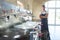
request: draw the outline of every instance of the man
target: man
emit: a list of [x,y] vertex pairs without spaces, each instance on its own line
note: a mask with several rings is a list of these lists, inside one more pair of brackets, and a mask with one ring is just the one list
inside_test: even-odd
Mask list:
[[[40,39],[45,40],[50,40],[49,32],[48,27],[48,19],[47,21],[48,17],[48,14],[45,9],[45,5],[42,5],[42,9],[43,7],[41,14],[39,16],[41,20],[41,25],[42,23],[41,28],[41,32],[45,35]],[[46,34],[47,34],[47,35],[46,36]]]

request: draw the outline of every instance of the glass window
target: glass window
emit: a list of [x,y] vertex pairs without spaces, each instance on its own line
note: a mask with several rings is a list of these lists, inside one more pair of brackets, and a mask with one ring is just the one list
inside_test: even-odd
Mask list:
[[46,2],[45,5],[46,9],[48,6],[48,2]]
[[60,24],[60,9],[56,9],[56,24]]
[[60,1],[56,1],[56,8],[60,8]]
[[48,24],[54,24],[55,23],[54,19],[55,21],[55,9],[49,9],[48,13],[49,11],[48,20]]
[[[49,1],[45,3],[46,8],[47,7],[50,7],[51,9],[51,7],[55,8],[55,1]],[[53,5],[54,6],[52,6],[52,5]]]
[[[48,24],[51,24],[52,24],[50,27],[50,25],[49,25],[50,37],[51,35],[51,40],[60,40],[60,31],[59,33],[60,27],[60,0],[59,1],[55,0],[57,1],[49,1],[45,3],[46,9],[48,8],[49,15],[48,18]],[[52,25],[56,25],[54,26],[52,26]],[[48,6],[47,7],[47,5],[48,5]]]
[[[55,24],[60,24],[60,14],[59,16],[60,12],[60,1],[49,1],[45,3],[46,9],[47,11],[47,8],[49,13],[48,22],[50,24],[54,24],[54,22],[57,22]],[[55,11],[56,11],[56,12],[55,13]],[[56,17],[56,18],[55,19],[55,17]],[[57,21],[55,21],[55,20],[56,20]]]

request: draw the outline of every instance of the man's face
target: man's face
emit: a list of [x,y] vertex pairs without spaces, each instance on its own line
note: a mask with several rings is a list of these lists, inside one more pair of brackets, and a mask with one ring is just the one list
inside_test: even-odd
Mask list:
[[44,12],[45,8],[45,7],[42,8]]

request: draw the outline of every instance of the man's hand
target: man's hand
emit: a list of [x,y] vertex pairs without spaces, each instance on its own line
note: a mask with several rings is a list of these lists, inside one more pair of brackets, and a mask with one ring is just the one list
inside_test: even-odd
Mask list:
[[47,18],[48,16],[48,14],[44,15],[46,16],[41,16],[40,14],[40,18]]

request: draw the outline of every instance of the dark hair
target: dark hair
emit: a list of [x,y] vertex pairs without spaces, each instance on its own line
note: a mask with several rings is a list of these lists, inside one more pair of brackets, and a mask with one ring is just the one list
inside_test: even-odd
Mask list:
[[42,7],[45,7],[45,5],[42,5]]

